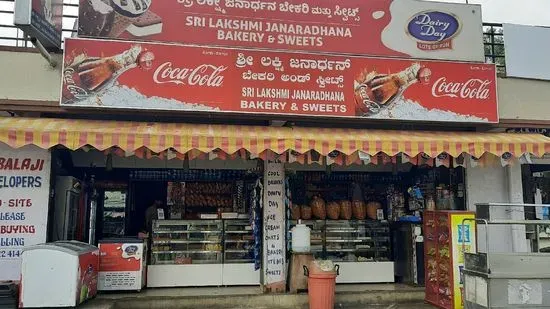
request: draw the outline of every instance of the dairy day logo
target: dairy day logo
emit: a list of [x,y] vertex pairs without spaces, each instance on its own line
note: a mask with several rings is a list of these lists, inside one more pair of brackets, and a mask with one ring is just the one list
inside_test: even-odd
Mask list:
[[431,51],[431,50],[452,49],[452,40],[461,31],[461,24],[458,18],[453,14],[440,11],[424,11],[414,15],[407,23],[407,32],[413,39],[417,41],[417,47],[422,50]]

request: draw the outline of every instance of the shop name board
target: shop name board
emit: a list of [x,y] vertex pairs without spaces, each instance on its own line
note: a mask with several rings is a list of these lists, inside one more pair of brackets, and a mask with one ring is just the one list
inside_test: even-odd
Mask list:
[[20,260],[22,252],[25,246],[38,244],[46,241],[46,230],[49,194],[50,158],[48,151],[36,148],[32,149],[21,149],[15,150],[5,145],[0,145],[0,280],[20,280]]
[[498,121],[495,65],[481,64],[320,55],[300,53],[254,51],[174,45],[86,39],[67,39],[65,50],[61,105],[69,107],[118,108],[131,109],[254,113],[335,117],[352,117],[364,119],[394,119],[398,120],[493,123]]
[[440,3],[411,0],[349,0],[341,3],[330,0],[271,0],[143,0],[137,1],[107,0],[80,0],[79,13],[79,36],[85,37],[112,38],[145,41],[175,42],[189,44],[294,50],[365,55],[475,61],[484,62],[481,10],[479,5]]

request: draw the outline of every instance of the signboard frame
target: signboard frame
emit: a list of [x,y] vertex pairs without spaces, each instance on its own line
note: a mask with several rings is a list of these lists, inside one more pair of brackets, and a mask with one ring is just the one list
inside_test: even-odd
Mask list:
[[62,37],[63,0],[16,0],[14,10],[14,24],[24,31],[28,35],[42,44],[47,51],[52,52],[61,51]]
[[[66,108],[99,108],[204,112],[305,116],[378,120],[472,123],[498,123],[498,100],[496,86],[496,68],[494,64],[478,64],[474,63],[332,55],[290,52],[247,50],[152,43],[89,39],[67,39],[66,43],[60,105]],[[98,79],[94,72],[114,61],[119,61],[117,69]],[[375,100],[375,87],[379,93]]]
[[247,0],[145,0],[124,2],[119,0],[80,0],[79,13],[79,36],[83,37],[192,44],[211,46],[267,49],[392,57],[484,62],[481,10],[481,5],[421,1],[415,0],[349,0],[344,3],[338,3],[331,0],[273,0],[269,1]]

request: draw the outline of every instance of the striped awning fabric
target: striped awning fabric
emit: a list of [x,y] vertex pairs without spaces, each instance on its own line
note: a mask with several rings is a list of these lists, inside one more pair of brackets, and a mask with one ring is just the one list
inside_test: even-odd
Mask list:
[[166,123],[161,123],[35,118],[24,118],[6,117],[0,119],[0,142],[16,148],[32,144],[46,149],[60,144],[73,150],[86,146],[91,146],[99,150],[103,150],[116,146],[127,152],[133,152],[138,149],[145,147],[155,152],[171,149],[181,153],[186,153],[191,150],[206,152],[219,149],[229,154],[245,149],[254,154],[259,154],[267,150],[280,154],[288,150],[305,153],[313,149],[323,156],[336,150],[348,155],[358,151],[373,155],[382,152],[392,156],[401,152],[413,157],[423,152],[432,157],[445,153],[455,157],[465,152],[477,158],[487,152],[500,156],[507,152],[517,156],[525,153],[540,156],[550,152],[550,138],[537,134],[415,131],[375,130],[295,127],[276,127]]

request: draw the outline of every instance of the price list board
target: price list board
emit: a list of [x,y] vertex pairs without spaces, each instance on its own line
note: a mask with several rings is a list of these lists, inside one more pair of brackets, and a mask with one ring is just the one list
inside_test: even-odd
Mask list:
[[37,148],[12,149],[5,145],[0,145],[0,280],[20,280],[20,273],[21,255],[24,247],[46,242],[46,238],[50,177],[50,168],[51,156],[48,151]]
[[285,230],[284,183],[284,164],[276,160],[268,160],[266,163],[264,183],[264,202],[264,245],[263,250],[264,260],[264,285],[268,288],[285,282]]

